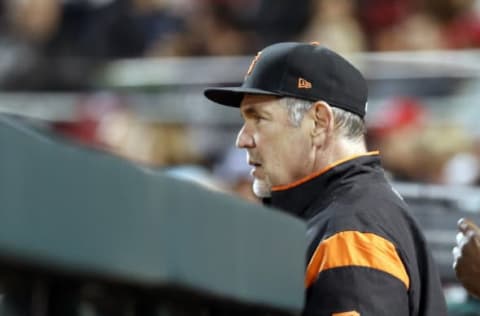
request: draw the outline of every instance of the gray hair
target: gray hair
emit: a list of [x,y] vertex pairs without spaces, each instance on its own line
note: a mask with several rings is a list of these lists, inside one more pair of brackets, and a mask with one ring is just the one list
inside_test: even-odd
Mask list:
[[[362,139],[366,132],[366,127],[362,118],[354,113],[332,106],[332,110],[335,124],[335,130],[339,132],[339,134],[344,136],[349,139],[356,140]],[[314,102],[306,100],[288,97],[282,98],[287,109],[290,121],[293,126],[299,127],[303,119],[306,112],[313,106]]]

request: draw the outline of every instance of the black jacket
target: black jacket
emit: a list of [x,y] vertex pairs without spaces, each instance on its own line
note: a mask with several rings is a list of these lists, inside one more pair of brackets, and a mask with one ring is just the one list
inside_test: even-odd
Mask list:
[[438,273],[429,251],[424,237],[418,225],[409,212],[408,207],[387,181],[377,153],[374,152],[341,161],[311,176],[287,186],[273,188],[270,204],[306,220],[308,224],[307,236],[309,243],[307,258],[305,315],[340,316],[376,315],[403,316],[440,316],[447,315],[445,302]]

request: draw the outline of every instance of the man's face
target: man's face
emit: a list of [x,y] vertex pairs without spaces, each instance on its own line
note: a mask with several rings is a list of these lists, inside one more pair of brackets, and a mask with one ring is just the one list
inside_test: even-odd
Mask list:
[[255,194],[260,197],[266,197],[270,195],[272,186],[283,185],[293,182],[310,174],[314,155],[310,131],[314,124],[313,120],[309,119],[307,113],[299,127],[294,127],[289,120],[288,111],[282,100],[271,96],[246,95],[243,100],[240,109],[244,124],[237,136],[236,147],[247,149],[247,161],[253,167],[252,172],[254,179],[253,189]]

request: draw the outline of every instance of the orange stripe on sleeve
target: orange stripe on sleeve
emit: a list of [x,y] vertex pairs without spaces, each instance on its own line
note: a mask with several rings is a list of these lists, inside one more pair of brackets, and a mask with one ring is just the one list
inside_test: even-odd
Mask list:
[[319,273],[326,270],[340,267],[353,266],[366,267],[382,271],[391,275],[398,279],[409,289],[410,283],[408,274],[393,244],[389,241],[377,235],[370,233],[363,233],[355,231],[344,231],[336,234],[328,238],[321,242],[315,251],[307,267],[305,279],[305,284],[306,288],[310,287],[315,281]]

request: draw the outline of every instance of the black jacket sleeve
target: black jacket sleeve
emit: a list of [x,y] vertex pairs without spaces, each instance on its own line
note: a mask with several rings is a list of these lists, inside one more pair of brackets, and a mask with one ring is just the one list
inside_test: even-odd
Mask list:
[[313,284],[308,288],[306,293],[307,297],[303,316],[355,316],[366,315],[371,316],[378,315],[401,316],[410,316],[408,295],[408,291],[403,282],[391,275],[383,271],[367,267],[355,266],[347,266],[329,269],[321,272]]

